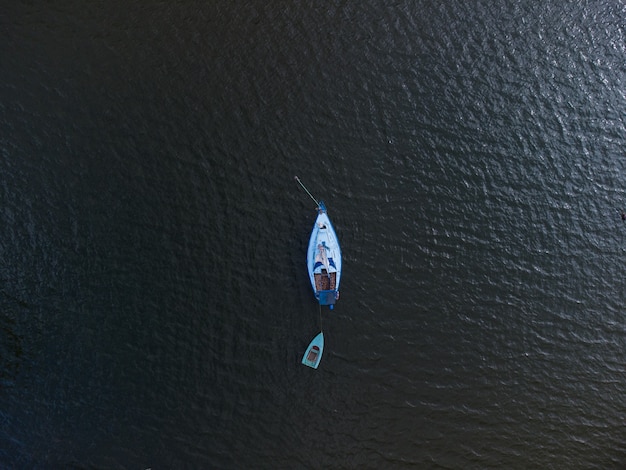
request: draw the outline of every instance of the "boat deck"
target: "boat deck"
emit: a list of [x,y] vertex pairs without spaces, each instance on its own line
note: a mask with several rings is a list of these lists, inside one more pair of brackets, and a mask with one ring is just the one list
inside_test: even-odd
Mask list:
[[330,273],[330,277],[326,272],[322,272],[324,273],[318,274],[319,273],[314,274],[316,291],[335,290],[336,288],[336,272]]

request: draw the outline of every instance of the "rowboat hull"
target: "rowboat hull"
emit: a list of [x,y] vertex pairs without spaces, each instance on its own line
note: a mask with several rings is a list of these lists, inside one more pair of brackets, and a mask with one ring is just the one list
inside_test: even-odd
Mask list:
[[342,263],[340,247],[336,233],[327,213],[324,203],[320,202],[318,208],[318,215],[312,230],[307,251],[307,265],[311,284],[314,294],[320,305],[328,305],[331,310],[339,297],[339,291]]
[[306,350],[302,359],[302,364],[312,368],[317,369],[319,364],[321,360],[322,355],[324,346],[324,337],[321,331],[311,342]]

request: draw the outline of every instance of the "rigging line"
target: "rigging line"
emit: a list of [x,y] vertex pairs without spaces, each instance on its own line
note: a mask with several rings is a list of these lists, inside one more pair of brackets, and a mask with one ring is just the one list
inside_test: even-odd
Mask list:
[[320,303],[319,308],[320,324],[320,332],[323,332],[322,321],[322,308]]
[[309,196],[316,204],[319,208],[319,203],[312,195],[309,191],[304,185],[301,181],[298,176],[294,176],[295,179],[305,191]]

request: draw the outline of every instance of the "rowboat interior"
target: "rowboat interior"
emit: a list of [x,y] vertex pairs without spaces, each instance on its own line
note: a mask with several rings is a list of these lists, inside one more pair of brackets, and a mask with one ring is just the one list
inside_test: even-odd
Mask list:
[[313,346],[310,350],[306,358],[306,360],[314,364],[319,354],[320,350],[318,346]]

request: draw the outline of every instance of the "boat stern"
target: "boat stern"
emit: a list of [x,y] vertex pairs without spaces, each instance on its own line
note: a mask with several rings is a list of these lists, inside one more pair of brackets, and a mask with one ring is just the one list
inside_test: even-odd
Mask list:
[[322,290],[317,292],[317,297],[320,305],[324,306],[328,305],[330,309],[334,309],[333,308],[339,296],[339,292],[335,290]]

